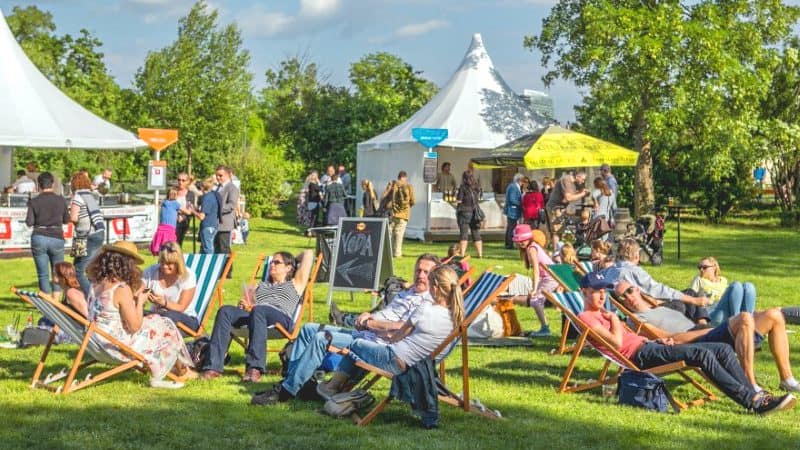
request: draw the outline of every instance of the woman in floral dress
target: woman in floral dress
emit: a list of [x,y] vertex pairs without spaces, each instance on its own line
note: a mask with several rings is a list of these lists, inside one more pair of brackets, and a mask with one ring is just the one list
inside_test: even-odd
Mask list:
[[[105,244],[86,270],[92,285],[89,301],[89,320],[95,323],[99,328],[142,355],[151,373],[150,386],[160,388],[180,388],[184,384],[163,380],[170,371],[182,375],[192,364],[188,351],[175,324],[167,318],[159,315],[144,315],[143,311],[148,292],[142,289],[141,272],[138,265],[143,263],[134,244],[127,241],[120,241],[110,245]],[[106,343],[105,348],[113,356],[123,361],[130,360],[127,356],[121,353],[113,343]]]

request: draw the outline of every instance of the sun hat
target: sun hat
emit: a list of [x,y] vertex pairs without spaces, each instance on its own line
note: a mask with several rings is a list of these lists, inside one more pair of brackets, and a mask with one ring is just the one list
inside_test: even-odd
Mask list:
[[118,241],[111,244],[107,244],[102,246],[101,251],[110,252],[114,252],[122,254],[130,257],[134,259],[137,264],[143,264],[144,260],[142,258],[139,254],[136,246],[133,242],[127,241]]
[[526,224],[519,224],[514,227],[512,242],[521,242],[526,241],[532,239],[533,235],[530,225]]

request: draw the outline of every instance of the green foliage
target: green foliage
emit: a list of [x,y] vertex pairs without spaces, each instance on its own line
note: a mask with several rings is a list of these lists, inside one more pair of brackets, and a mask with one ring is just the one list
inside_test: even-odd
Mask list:
[[233,24],[223,27],[218,26],[218,11],[210,11],[207,4],[201,0],[193,5],[188,14],[179,21],[178,37],[170,46],[148,54],[143,67],[138,70],[135,77],[135,86],[141,98],[137,127],[166,128],[177,128],[180,134],[179,142],[168,150],[166,156],[174,167],[205,174],[239,148],[247,116],[247,105],[250,100],[251,76],[247,71],[249,53],[243,49],[240,31]]
[[242,193],[245,197],[247,202],[246,208],[253,217],[266,217],[276,215],[280,203],[287,200],[292,192],[286,192],[284,185],[285,180],[296,179],[300,177],[302,167],[297,163],[290,162],[285,157],[285,149],[279,145],[270,144],[263,146],[259,143],[250,147],[247,152],[234,155],[228,162],[241,182]]
[[798,9],[773,0],[708,0],[697,2],[664,2],[629,0],[561,0],[544,21],[540,35],[526,37],[525,46],[541,50],[543,64],[552,66],[543,79],[547,84],[561,76],[589,89],[589,111],[601,114],[602,120],[593,120],[583,116],[592,132],[598,124],[626,136],[640,153],[636,183],[636,211],[641,213],[654,203],[653,160],[670,160],[676,156],[683,161],[690,160],[703,169],[700,176],[715,182],[736,177],[740,166],[754,163],[759,153],[753,146],[753,133],[759,123],[759,104],[767,94],[773,71],[779,59],[776,47],[790,32],[798,17]]

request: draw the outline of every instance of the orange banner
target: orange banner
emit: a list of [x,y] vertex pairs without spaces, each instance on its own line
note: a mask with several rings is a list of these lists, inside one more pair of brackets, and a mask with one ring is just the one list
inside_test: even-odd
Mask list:
[[170,129],[160,129],[138,128],[139,138],[148,143],[155,151],[159,152],[178,141],[178,130]]

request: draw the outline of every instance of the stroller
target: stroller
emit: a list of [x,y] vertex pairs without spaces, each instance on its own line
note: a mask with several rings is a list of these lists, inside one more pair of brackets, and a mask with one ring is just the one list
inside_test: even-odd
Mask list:
[[582,261],[587,261],[591,259],[591,241],[598,239],[603,239],[611,230],[609,225],[604,216],[599,216],[592,219],[587,225],[577,224],[575,234],[575,246],[578,259]]
[[[634,238],[639,244],[642,251],[646,254],[652,265],[661,265],[663,261],[663,239],[665,232],[665,224],[664,217],[658,213],[646,214],[639,217],[635,223],[628,224],[625,236]],[[645,260],[645,258],[640,259]]]

